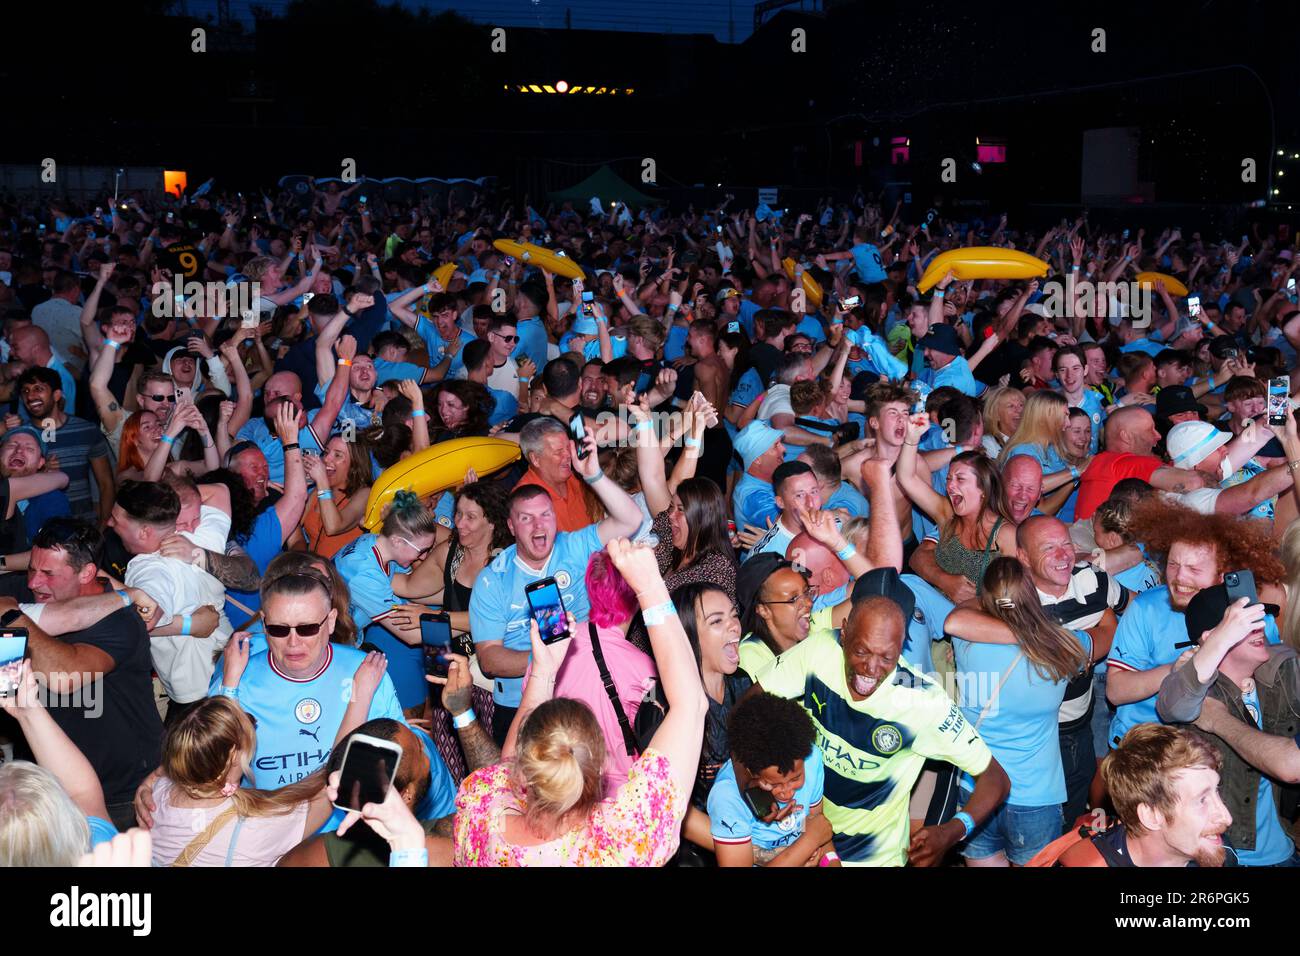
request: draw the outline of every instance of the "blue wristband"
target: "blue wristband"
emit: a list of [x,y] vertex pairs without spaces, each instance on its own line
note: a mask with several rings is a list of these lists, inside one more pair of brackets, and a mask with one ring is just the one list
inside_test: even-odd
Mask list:
[[428,866],[428,853],[427,848],[422,847],[417,849],[395,850],[390,853],[389,867],[414,867],[423,868]]
[[642,611],[644,623],[648,626],[654,626],[663,624],[671,617],[677,616],[677,611],[675,605],[669,601],[659,605],[653,606]]
[[318,500],[332,500],[333,498],[332,490],[329,489],[317,490],[317,496]]
[[163,435],[160,440],[163,443],[170,446],[175,444],[175,438],[167,435]]
[[184,614],[182,617],[181,636],[191,636],[192,618],[190,614]]
[[684,447],[693,448],[700,448],[702,444],[700,439],[694,438],[693,436],[689,436],[684,439]]
[[234,699],[238,699],[238,687],[230,687],[222,686],[220,689],[220,695],[227,698]]
[[427,411],[422,408],[413,410],[412,414],[412,418],[422,417],[427,416]]
[[130,607],[133,603],[132,599],[127,591],[118,589],[116,592],[124,601],[124,607]]
[[584,482],[589,485],[593,485],[597,483],[601,480],[606,477],[603,471],[597,471],[594,476],[588,476],[584,475],[583,478]]
[[452,717],[452,722],[453,728],[458,730],[466,728],[477,719],[475,711],[471,708],[461,714]]
[[960,811],[954,814],[953,819],[961,822],[965,829],[963,839],[968,838],[976,827],[976,825],[970,814],[964,811]]
[[858,552],[855,546],[850,542],[842,549],[836,552],[836,556],[842,561],[846,562],[856,556]]

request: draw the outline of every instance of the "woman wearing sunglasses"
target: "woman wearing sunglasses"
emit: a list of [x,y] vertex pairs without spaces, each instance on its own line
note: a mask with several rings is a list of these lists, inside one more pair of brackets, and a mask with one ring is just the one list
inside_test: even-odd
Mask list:
[[351,589],[350,613],[364,640],[388,655],[390,674],[403,708],[418,716],[423,710],[427,696],[419,614],[429,609],[403,600],[427,597],[408,581],[413,568],[430,556],[438,526],[434,513],[426,508],[413,492],[398,492],[377,534],[364,534],[337,553],[334,563]]
[[808,573],[775,553],[764,553],[752,557],[741,566],[736,587],[742,627],[746,635],[739,647],[740,667],[752,676],[785,651],[807,638],[812,630],[831,627],[831,608],[825,609],[814,616],[812,608],[818,592],[810,582]]
[[[267,792],[300,782],[325,765],[335,743],[365,721],[379,717],[403,718],[395,691],[385,669],[384,656],[330,642],[339,618],[329,578],[311,568],[265,580],[259,590],[268,650],[251,655],[249,633],[238,630],[228,642],[209,688],[209,695],[233,699],[256,723],[255,747],[244,763],[243,783]],[[145,827],[153,826],[155,808],[154,785],[162,774],[160,770],[148,776],[137,790],[135,804],[138,818]],[[215,782],[219,793],[231,782],[228,778]],[[205,789],[203,799],[216,796]]]

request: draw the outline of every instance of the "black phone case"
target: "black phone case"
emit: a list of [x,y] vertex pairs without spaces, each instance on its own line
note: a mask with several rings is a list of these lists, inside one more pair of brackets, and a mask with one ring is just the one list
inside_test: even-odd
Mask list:
[[[1249,606],[1259,603],[1253,572],[1246,570],[1225,573],[1225,586],[1229,603],[1233,603],[1244,597],[1248,599]],[[1237,575],[1237,582],[1235,586],[1229,583],[1229,578],[1233,575]]]

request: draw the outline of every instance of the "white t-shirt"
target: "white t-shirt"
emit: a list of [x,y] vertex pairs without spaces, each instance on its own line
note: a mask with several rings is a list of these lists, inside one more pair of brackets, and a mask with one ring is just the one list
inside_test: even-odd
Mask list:
[[518,396],[518,378],[517,365],[513,357],[508,357],[504,363],[494,369],[487,382],[489,388],[506,392],[514,396]]
[[225,552],[231,526],[231,516],[218,508],[206,504],[201,506],[200,519],[196,528],[190,532],[179,532],[183,536],[199,547],[221,554]]
[[790,401],[791,386],[783,384],[777,384],[770,387],[757,413],[757,418],[768,421],[776,414],[786,414],[795,415]]
[[1202,488],[1184,493],[1167,493],[1168,498],[1174,502],[1202,514],[1215,514],[1217,499],[1222,492],[1220,488]]
[[216,630],[207,637],[183,636],[151,637],[150,646],[154,667],[169,698],[178,703],[189,703],[206,696],[214,667],[214,654],[224,648],[233,630],[225,614],[225,588],[216,578],[192,564],[155,553],[135,556],[128,564],[124,580],[127,586],[141,589],[157,602],[162,612],[159,624],[166,625],[175,617],[193,613],[203,606],[218,608],[220,616]]

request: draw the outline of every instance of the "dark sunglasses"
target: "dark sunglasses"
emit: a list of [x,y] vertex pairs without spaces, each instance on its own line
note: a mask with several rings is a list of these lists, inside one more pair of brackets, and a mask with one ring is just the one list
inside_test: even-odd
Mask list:
[[267,636],[280,639],[288,637],[292,630],[302,637],[312,637],[317,635],[327,619],[329,615],[319,623],[311,623],[291,625],[272,624],[264,621],[264,626]]
[[177,399],[175,393],[167,395],[163,394],[149,394],[145,396],[157,402],[163,402],[176,403]]
[[505,335],[496,331],[494,334],[501,338],[504,341],[508,343],[513,343],[519,340],[519,335]]

